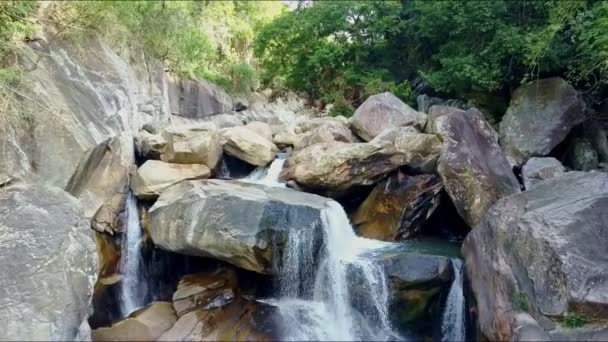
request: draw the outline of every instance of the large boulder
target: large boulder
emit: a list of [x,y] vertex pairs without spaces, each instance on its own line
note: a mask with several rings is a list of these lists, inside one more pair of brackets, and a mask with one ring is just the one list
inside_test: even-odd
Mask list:
[[146,200],[155,199],[165,189],[170,186],[183,180],[206,178],[210,176],[210,171],[208,167],[202,164],[179,164],[167,163],[155,160],[147,160],[138,170],[131,182],[131,189],[138,198]]
[[397,172],[378,183],[353,216],[353,222],[357,229],[358,235],[368,238],[391,241],[411,238],[420,232],[422,225],[438,206],[439,202],[439,195],[442,188],[441,180],[435,175],[408,176],[400,172]]
[[241,268],[262,273],[270,273],[276,270],[276,257],[281,254],[280,248],[291,230],[311,229],[316,233],[320,226],[320,214],[330,199],[285,188],[271,187],[234,181],[212,180],[202,180],[181,182],[165,190],[149,212],[150,219],[149,228],[152,239],[158,247],[175,252],[189,255],[211,257],[229,262]]
[[155,341],[175,324],[177,317],[170,302],[155,302],[134,313],[129,317],[114,324],[110,327],[104,327],[96,329],[92,331],[92,341]]
[[437,130],[443,141],[442,153],[438,163],[438,172],[441,177],[445,188],[462,218],[472,227],[478,224],[486,210],[500,198],[520,191],[520,186],[496,138],[496,133],[485,120],[480,112],[474,109],[470,109],[466,111],[455,111],[447,115],[442,116],[437,119]]
[[161,155],[160,159],[168,163],[185,164],[203,164],[211,169],[215,168],[222,156],[222,150],[219,134],[213,123],[201,123],[193,126],[183,126],[171,127],[164,130],[162,134],[167,143],[165,150]]
[[133,155],[132,140],[125,134],[118,137],[108,139],[102,142],[85,154],[79,164],[74,173],[69,180],[65,190],[74,196],[80,199],[87,218],[91,217],[108,201],[118,194],[123,193],[128,186],[129,176],[132,166]]
[[531,157],[522,168],[522,176],[524,185],[526,189],[530,189],[536,184],[544,180],[557,177],[563,175],[566,170],[562,163],[552,157],[546,157],[542,158],[536,157]]
[[169,101],[170,109],[172,114],[188,118],[203,118],[222,113],[226,113],[232,111],[234,107],[234,100],[222,89],[218,86],[205,80],[177,80],[171,79],[169,83]]
[[326,190],[341,192],[354,186],[371,185],[393,170],[406,163],[406,157],[403,153],[399,153],[395,148],[368,143],[347,143],[336,142],[332,143],[323,143],[315,144],[294,153],[290,156],[280,177],[287,181],[295,181],[299,186],[311,189]]
[[158,338],[158,341],[274,341],[279,340],[280,328],[276,323],[280,318],[277,307],[255,300],[239,298],[220,308],[210,309],[200,309],[189,312],[182,316],[170,330]]
[[579,94],[574,88],[561,78],[549,78],[531,82],[516,89],[512,96],[511,103],[500,124],[500,141],[507,154],[516,164],[522,164],[529,158],[535,156],[546,156],[565,138],[573,127],[584,121],[583,109]]
[[386,129],[403,126],[412,126],[423,127],[426,120],[426,114],[418,112],[410,107],[390,92],[387,92],[379,94],[373,95],[366,99],[364,103],[359,106],[351,118],[350,122],[353,130],[359,137],[368,142]]
[[264,166],[271,162],[276,156],[278,149],[272,142],[263,137],[251,130],[245,127],[234,127],[226,129],[222,133],[223,149],[227,154],[253,165],[260,166]]
[[308,146],[318,143],[329,143],[338,141],[348,143],[356,142],[357,140],[350,130],[347,125],[341,122],[333,122],[329,121],[317,127],[312,129],[301,135],[294,145],[294,150],[300,150]]
[[40,184],[16,183],[0,190],[0,318],[2,325],[0,332],[0,340],[75,340],[82,322],[86,323],[89,307],[97,272],[97,261],[93,236],[78,200],[60,189]]
[[[466,268],[476,302],[480,329],[484,336],[491,340],[506,340],[529,339],[532,335],[543,339],[568,340],[582,332],[591,332],[584,340],[602,340],[606,338],[608,311],[608,232],[605,227],[608,220],[608,174],[600,172],[570,172],[560,177],[545,181],[527,191],[501,199],[489,210],[477,228],[467,236],[462,248],[466,263]],[[579,329],[562,329],[563,325],[576,325]],[[594,335],[599,324],[599,335]],[[526,336],[519,335],[525,328]]]

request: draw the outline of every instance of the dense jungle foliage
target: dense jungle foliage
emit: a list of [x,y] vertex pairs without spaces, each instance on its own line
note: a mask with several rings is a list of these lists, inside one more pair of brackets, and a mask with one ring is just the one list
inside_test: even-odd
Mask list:
[[[414,87],[430,94],[483,102],[492,96],[507,98],[515,87],[528,79],[560,75],[586,93],[604,93],[608,79],[608,2],[592,0],[580,1],[532,1],[510,0],[482,1],[442,1],[402,0],[398,1],[300,1],[289,6],[280,1],[88,1],[55,3],[52,12],[44,18],[58,28],[58,35],[75,39],[92,34],[101,34],[122,44],[139,46],[150,55],[163,61],[171,71],[183,76],[208,78],[235,92],[247,92],[261,85],[279,90],[294,90],[326,104],[333,103],[335,113],[348,114],[370,94],[390,90],[406,101],[414,102]],[[39,3],[27,1],[5,1],[0,3],[0,83],[4,87],[18,78],[18,71],[7,63],[40,22],[32,19]]]

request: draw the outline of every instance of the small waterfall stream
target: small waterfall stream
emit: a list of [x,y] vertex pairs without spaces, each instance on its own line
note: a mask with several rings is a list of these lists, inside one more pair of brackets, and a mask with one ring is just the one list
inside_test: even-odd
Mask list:
[[122,275],[121,288],[121,311],[123,316],[126,316],[143,305],[145,294],[144,284],[142,280],[140,268],[141,264],[141,255],[142,229],[140,223],[136,197],[130,192],[126,201],[126,235],[124,232],[121,244],[121,258],[119,267]]
[[465,312],[466,308],[465,304],[465,300],[463,292],[463,284],[464,280],[463,273],[463,262],[459,259],[452,259],[451,262],[454,273],[454,279],[448,294],[444,311],[443,313],[441,330],[442,332],[442,341],[466,341],[466,317]]
[[252,183],[260,184],[270,186],[281,187],[285,187],[285,184],[278,181],[280,172],[282,171],[286,158],[286,154],[279,154],[275,160],[267,167],[265,166],[261,166],[257,168],[248,176],[240,180],[242,181]]
[[[361,238],[356,236],[342,207],[336,202],[330,202],[327,208],[323,210],[322,222],[325,243],[322,249],[317,270],[313,269],[311,228],[292,233],[280,277],[280,298],[268,301],[279,308],[285,330],[282,340],[331,340],[335,341],[360,340],[378,340],[401,339],[393,332],[388,316],[388,285],[381,267],[367,258],[363,254],[372,250],[384,247],[387,243]],[[358,291],[353,293],[353,276],[357,281]]]

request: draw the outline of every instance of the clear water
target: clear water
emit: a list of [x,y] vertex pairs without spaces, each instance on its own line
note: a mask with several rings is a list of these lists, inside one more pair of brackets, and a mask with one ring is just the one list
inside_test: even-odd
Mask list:
[[257,168],[248,176],[240,180],[242,181],[252,183],[260,184],[268,186],[279,187],[285,187],[284,183],[279,182],[279,175],[283,168],[284,164],[286,160],[286,155],[279,154],[275,160],[268,167],[264,166],[261,166]]
[[[352,341],[357,340],[392,340],[400,338],[392,329],[388,316],[389,292],[383,269],[364,255],[371,250],[384,247],[386,243],[356,236],[342,207],[336,202],[331,201],[321,215],[324,237],[324,245],[321,252],[319,267],[313,268],[311,228],[291,234],[280,274],[280,298],[268,301],[278,307],[284,329],[282,339],[295,341],[310,340]],[[357,289],[353,291],[353,280],[356,280]]]
[[454,273],[454,279],[448,294],[442,320],[442,341],[466,341],[466,328],[465,301],[463,291],[463,262],[459,259],[452,259],[451,261]]
[[121,286],[121,313],[126,316],[143,305],[144,301],[145,292],[140,270],[141,264],[141,257],[142,229],[140,223],[136,197],[130,192],[126,202],[126,234],[124,234],[121,243],[121,258],[119,268],[122,275]]

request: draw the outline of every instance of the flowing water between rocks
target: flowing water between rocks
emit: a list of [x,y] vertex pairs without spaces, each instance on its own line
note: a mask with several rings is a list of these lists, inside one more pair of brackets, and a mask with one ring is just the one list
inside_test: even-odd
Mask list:
[[279,182],[279,175],[283,168],[286,158],[286,154],[279,154],[275,160],[268,167],[264,166],[261,166],[257,168],[248,176],[240,180],[241,181],[269,186],[285,187],[284,183]]
[[143,305],[145,296],[145,284],[142,279],[141,264],[141,256],[142,230],[139,217],[136,197],[130,192],[127,198],[125,211],[126,215],[126,234],[124,234],[121,243],[121,250],[120,271],[122,275],[120,300],[121,299],[120,307],[122,315],[126,316]]
[[[278,307],[280,339],[290,341],[320,340],[325,341],[345,341],[372,340],[376,341],[405,340],[393,327],[390,320],[389,287],[384,268],[371,256],[401,244],[363,238],[356,235],[343,208],[339,203],[331,201],[323,211],[321,221],[323,240],[320,250],[315,253],[315,228],[320,222],[313,222],[310,227],[290,231],[276,282],[277,289],[273,297],[261,301]],[[126,316],[144,304],[146,285],[141,276],[141,226],[139,221],[136,198],[130,193],[126,205],[127,231],[122,241],[122,256],[120,268],[122,274],[121,311]],[[454,279],[448,294],[441,320],[441,340],[446,341],[460,341],[465,339],[465,302],[463,294],[463,265],[459,259],[453,257]],[[286,158],[281,155],[267,167],[259,167],[241,181],[269,186],[286,186],[277,180]]]
[[442,320],[442,341],[466,341],[466,320],[465,309],[466,311],[465,300],[463,290],[464,277],[463,276],[463,262],[459,259],[452,259],[451,262],[454,274],[454,279],[447,298]]

